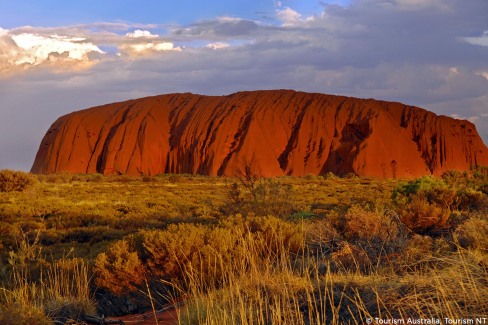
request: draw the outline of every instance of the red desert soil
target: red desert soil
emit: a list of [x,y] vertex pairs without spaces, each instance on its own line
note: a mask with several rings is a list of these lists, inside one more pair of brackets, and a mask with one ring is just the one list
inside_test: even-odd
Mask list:
[[175,309],[173,309],[162,312],[156,313],[157,322],[155,318],[153,312],[143,313],[145,314],[130,315],[118,317],[112,317],[109,319],[116,320],[121,320],[127,325],[131,324],[140,325],[173,325],[178,324],[177,317],[177,312]]
[[187,93],[163,95],[110,104],[79,111],[60,117],[50,128],[42,140],[32,169],[33,173],[56,173],[60,172],[147,175],[166,173],[180,173],[233,176],[247,164],[264,176],[322,174],[330,172],[338,174],[355,173],[361,176],[392,177],[417,177],[430,174],[439,175],[448,170],[467,170],[474,165],[488,165],[488,151],[472,123],[434,114],[423,109],[392,102],[281,90],[241,92],[226,96],[204,96]]

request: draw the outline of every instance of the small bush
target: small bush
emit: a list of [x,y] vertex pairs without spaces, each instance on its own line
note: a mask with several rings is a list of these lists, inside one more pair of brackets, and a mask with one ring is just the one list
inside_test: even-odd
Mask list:
[[389,217],[376,212],[367,211],[360,207],[355,206],[351,208],[345,216],[346,222],[344,236],[349,240],[356,240],[360,239],[373,240],[377,239],[381,241],[388,242],[396,238],[399,232],[398,225]]
[[451,210],[455,202],[457,195],[456,190],[448,185],[442,180],[429,177],[423,177],[407,183],[401,184],[394,190],[392,198],[401,220],[408,229],[420,234],[424,234],[446,228]]
[[263,261],[267,260],[283,251],[297,253],[304,248],[305,237],[297,225],[270,216],[268,217],[230,218],[217,227],[212,228],[207,226],[191,224],[183,224],[171,225],[165,230],[142,231],[141,236],[143,251],[143,257],[151,274],[169,280],[184,280],[185,276],[197,269],[202,279],[209,283],[219,282],[223,274],[234,271],[235,260],[243,261],[249,257],[250,250]]
[[432,251],[434,242],[432,238],[428,236],[423,236],[415,234],[408,241],[403,254],[405,258],[405,262],[410,263],[415,263],[428,258],[432,256]]
[[400,208],[400,212],[401,220],[408,229],[420,234],[426,234],[432,231],[442,229],[446,227],[450,215],[449,210],[436,204],[430,203],[425,198],[419,197],[415,197],[412,201]]
[[55,323],[46,316],[42,308],[35,306],[27,306],[19,304],[12,304],[4,307],[0,306],[0,324],[5,325],[28,325],[32,324],[41,325],[52,325]]
[[153,183],[158,181],[158,179],[156,177],[152,176],[145,175],[142,177],[142,181],[146,183]]
[[141,284],[144,279],[145,270],[137,253],[131,250],[129,244],[126,240],[120,240],[115,243],[108,249],[107,253],[102,253],[98,255],[95,262],[94,273],[96,277],[95,282],[100,288],[106,289],[116,294],[121,294],[126,292],[135,290],[137,285]]
[[480,185],[478,189],[481,192],[486,195],[488,195],[488,183],[486,183],[481,185]]
[[144,254],[151,273],[167,279],[175,278],[179,278],[182,272],[183,266],[196,261],[199,250],[205,245],[205,240],[210,229],[201,225],[185,224],[179,224],[175,225],[170,225],[166,230],[142,231],[142,244],[144,248]]
[[488,198],[482,191],[478,191],[470,188],[463,188],[458,191],[456,199],[456,209],[463,211],[476,211],[488,206]]
[[465,222],[456,229],[455,234],[460,245],[465,248],[471,248],[488,251],[488,242],[487,238],[488,230],[488,221],[480,218],[471,218]]
[[305,223],[305,231],[307,247],[313,252],[320,253],[326,253],[331,251],[335,248],[336,244],[342,240],[341,236],[333,226],[329,220],[323,218],[312,221],[314,222]]
[[355,271],[363,272],[367,271],[372,265],[367,253],[363,250],[359,248],[352,244],[345,242],[341,246],[336,252],[332,253],[332,259],[335,263],[338,268],[346,271],[350,271],[357,272]]
[[293,223],[284,221],[274,216],[269,216],[267,217],[249,217],[244,224],[244,229],[249,231],[254,235],[255,239],[262,243],[263,253],[270,254],[275,254],[283,249],[289,252],[297,253],[303,250],[305,243],[305,237],[299,226]]
[[10,192],[17,191],[21,192],[25,190],[34,183],[34,178],[31,174],[19,171],[6,170],[2,170],[0,173],[0,192]]

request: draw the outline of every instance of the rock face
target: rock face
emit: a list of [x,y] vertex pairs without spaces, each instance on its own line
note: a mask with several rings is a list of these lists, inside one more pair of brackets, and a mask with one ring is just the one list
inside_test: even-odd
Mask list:
[[488,151],[472,123],[434,114],[423,109],[392,102],[281,90],[242,92],[226,96],[205,96],[190,94],[170,94],[111,104],[79,111],[60,117],[50,128],[43,139],[32,168],[33,173],[55,173],[59,172],[146,175],[166,173],[181,173],[234,176],[247,165],[263,176],[321,174],[332,172],[338,174],[355,173],[361,176],[392,177],[416,177],[429,174],[438,175],[447,170],[467,170],[474,165],[488,166]]

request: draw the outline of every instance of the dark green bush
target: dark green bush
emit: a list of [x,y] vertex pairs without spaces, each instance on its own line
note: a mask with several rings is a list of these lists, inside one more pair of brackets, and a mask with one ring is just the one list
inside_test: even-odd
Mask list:
[[34,178],[31,174],[19,171],[7,170],[2,170],[0,173],[0,192],[10,192],[17,191],[21,192],[25,190],[34,183]]

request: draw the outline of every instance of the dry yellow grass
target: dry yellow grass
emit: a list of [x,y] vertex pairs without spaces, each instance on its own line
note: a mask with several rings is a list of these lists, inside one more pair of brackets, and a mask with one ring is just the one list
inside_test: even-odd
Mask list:
[[43,175],[24,192],[0,192],[0,323],[13,324],[36,317],[47,324],[54,319],[82,318],[81,313],[95,313],[95,302],[106,313],[116,312],[91,298],[115,299],[119,302],[130,300],[129,306],[156,308],[170,300],[183,300],[184,304],[178,315],[180,324],[358,324],[370,319],[468,318],[488,316],[488,254],[487,250],[488,196],[484,191],[488,177],[477,174],[473,176],[450,173],[443,179],[423,179],[411,181],[324,177],[257,179],[250,191],[237,179],[182,175],[134,178],[93,175]]

